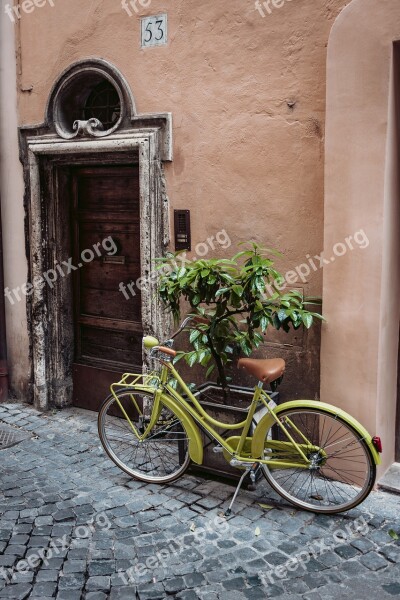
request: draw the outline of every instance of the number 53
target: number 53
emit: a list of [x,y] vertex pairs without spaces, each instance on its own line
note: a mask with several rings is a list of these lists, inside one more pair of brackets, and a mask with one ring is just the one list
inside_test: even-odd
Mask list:
[[154,45],[166,43],[166,20],[161,18],[156,18],[148,21],[145,27],[143,26],[142,41],[142,45]]

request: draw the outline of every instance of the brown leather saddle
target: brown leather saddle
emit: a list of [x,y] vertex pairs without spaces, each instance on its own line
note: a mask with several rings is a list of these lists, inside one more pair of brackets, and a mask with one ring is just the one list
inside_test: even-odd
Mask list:
[[283,358],[267,359],[261,359],[243,358],[238,360],[238,367],[244,369],[259,380],[265,383],[270,383],[282,377],[285,370],[285,362]]

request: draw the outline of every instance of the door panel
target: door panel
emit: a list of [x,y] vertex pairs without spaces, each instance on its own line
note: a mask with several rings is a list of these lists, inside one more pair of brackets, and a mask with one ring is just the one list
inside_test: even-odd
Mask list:
[[110,166],[75,167],[72,172],[72,217],[73,239],[73,264],[81,267],[74,274],[75,355],[73,368],[74,388],[74,405],[96,410],[108,391],[109,384],[126,371],[141,370],[142,356],[142,328],[140,291],[136,289],[136,295],[129,294],[129,300],[119,290],[120,282],[127,284],[138,279],[141,273],[140,262],[139,170],[138,165]]
[[81,330],[81,347],[82,357],[105,360],[108,360],[111,354],[117,362],[133,364],[137,363],[137,357],[141,355],[141,341],[140,337],[130,332],[121,332],[108,330],[106,340],[102,330],[91,327],[87,327],[83,326]]

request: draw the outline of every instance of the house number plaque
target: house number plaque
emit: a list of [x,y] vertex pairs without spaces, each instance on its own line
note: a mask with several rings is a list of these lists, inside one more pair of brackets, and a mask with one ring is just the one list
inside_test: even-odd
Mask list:
[[149,17],[145,17],[141,19],[141,46],[144,48],[165,45],[167,44],[167,14],[160,14],[160,15]]

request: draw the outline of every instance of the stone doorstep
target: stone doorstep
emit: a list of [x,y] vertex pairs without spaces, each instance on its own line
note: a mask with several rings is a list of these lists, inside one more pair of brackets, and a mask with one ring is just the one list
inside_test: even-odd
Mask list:
[[379,489],[389,492],[394,493],[400,494],[400,463],[394,463],[388,470],[383,477],[379,480],[377,485]]

